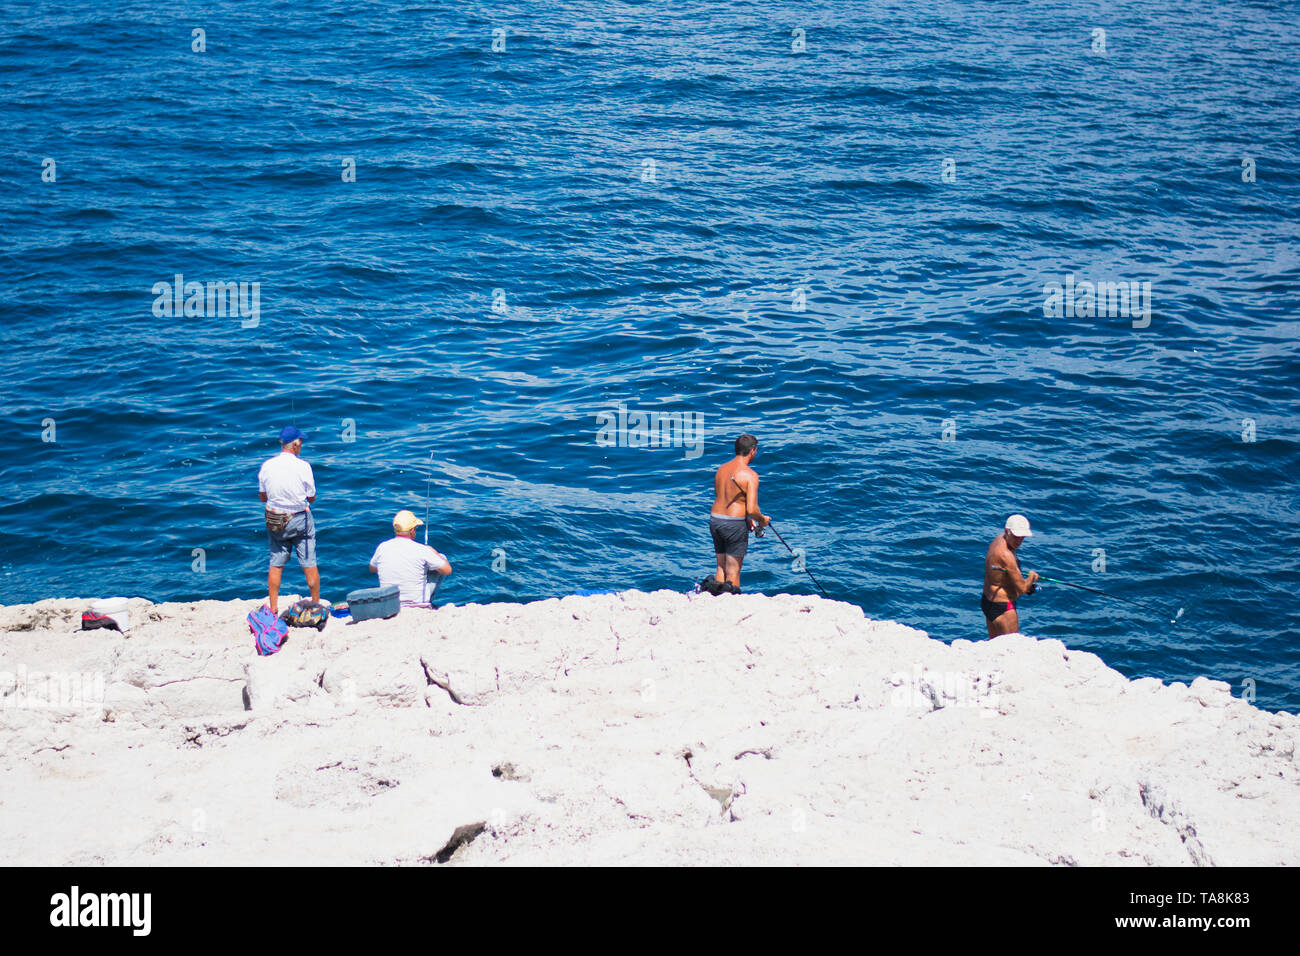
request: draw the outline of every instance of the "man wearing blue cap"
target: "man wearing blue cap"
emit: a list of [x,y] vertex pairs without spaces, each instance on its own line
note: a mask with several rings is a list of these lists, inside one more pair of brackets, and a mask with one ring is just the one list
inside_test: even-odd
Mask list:
[[296,553],[311,591],[311,601],[318,602],[320,598],[320,581],[315,552],[315,528],[309,505],[317,497],[312,467],[298,456],[306,435],[295,427],[287,425],[280,434],[281,452],[264,463],[259,472],[259,497],[265,504],[264,516],[269,540],[268,604],[272,614],[278,614],[278,595],[283,567],[287,564],[290,552]]

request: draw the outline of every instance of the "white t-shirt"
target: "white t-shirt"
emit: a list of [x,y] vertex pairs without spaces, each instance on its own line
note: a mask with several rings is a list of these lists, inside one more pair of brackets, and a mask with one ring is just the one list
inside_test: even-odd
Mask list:
[[284,451],[264,462],[259,471],[259,492],[267,494],[267,505],[272,509],[284,512],[297,513],[307,509],[307,499],[316,495],[313,472],[310,465],[294,454]]
[[426,571],[436,571],[447,563],[444,557],[432,547],[417,542],[410,538],[396,536],[383,542],[377,548],[369,563],[377,569],[380,587],[395,585],[399,588],[399,600],[405,604],[426,603]]

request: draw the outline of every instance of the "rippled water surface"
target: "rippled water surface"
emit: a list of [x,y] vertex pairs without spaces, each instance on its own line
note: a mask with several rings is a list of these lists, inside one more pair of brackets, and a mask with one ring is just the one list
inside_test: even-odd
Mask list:
[[[710,569],[710,475],[741,430],[759,435],[763,507],[831,594],[948,640],[983,636],[978,597],[983,550],[1011,510],[1029,514],[1038,533],[1022,551],[1025,566],[1156,605],[1161,614],[1056,586],[1023,601],[1023,629],[1093,651],[1129,675],[1254,681],[1261,706],[1300,708],[1298,440],[1300,21],[1294,3],[893,3],[247,4],[21,4],[0,16],[0,601],[127,593],[167,600],[264,594],[266,552],[254,477],[282,425],[297,420],[318,479],[319,551],[327,598],[373,582],[365,567],[394,510],[431,503],[431,539],[457,566],[441,596],[449,601],[524,600],[591,588],[685,589]],[[1045,285],[1077,279],[1150,282],[1150,319],[1044,315]],[[259,316],[155,315],[154,285],[184,279],[259,283]],[[623,403],[632,412],[680,412],[704,424],[700,448],[607,446],[597,416]],[[812,585],[771,535],[751,544],[746,589],[809,592]]]

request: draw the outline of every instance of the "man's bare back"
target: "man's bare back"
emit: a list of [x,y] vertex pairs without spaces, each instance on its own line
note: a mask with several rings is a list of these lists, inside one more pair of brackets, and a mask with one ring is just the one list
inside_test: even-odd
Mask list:
[[713,541],[717,566],[715,581],[720,585],[729,586],[733,593],[739,593],[740,574],[747,548],[749,531],[766,526],[771,520],[758,509],[758,493],[759,477],[749,465],[757,453],[757,440],[751,435],[742,435],[735,443],[735,457],[717,469],[714,479],[715,499],[709,519],[710,534]]
[[719,467],[714,478],[715,500],[711,510],[713,514],[734,517],[746,517],[748,512],[747,504],[749,487],[754,487],[756,502],[759,477],[742,458],[737,457]]

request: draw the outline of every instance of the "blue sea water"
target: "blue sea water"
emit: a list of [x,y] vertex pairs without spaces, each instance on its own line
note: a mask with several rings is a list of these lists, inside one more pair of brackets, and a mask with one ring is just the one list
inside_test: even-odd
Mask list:
[[[1295,3],[1122,2],[302,3],[6,4],[0,30],[0,602],[124,593],[165,601],[265,594],[265,540],[255,474],[290,421],[308,431],[325,597],[373,583],[365,564],[397,508],[431,509],[430,539],[456,566],[439,597],[456,602],[533,599],[588,588],[686,589],[714,566],[706,524],[713,472],[742,430],[760,437],[761,505],[831,595],[951,641],[985,634],[978,603],[984,549],[1011,511],[1029,514],[1037,533],[1022,551],[1024,566],[1164,608],[1160,613],[1053,586],[1021,603],[1023,630],[1094,652],[1129,676],[1224,679],[1268,709],[1300,709],[1300,530],[1294,480],[1300,460],[1300,135],[1300,21]],[[1150,282],[1149,326],[1128,316],[1045,315],[1046,285],[1074,280]],[[258,316],[167,314],[154,287],[174,278],[257,283]],[[601,414],[681,413],[704,429],[702,446],[639,447],[604,442]],[[812,592],[811,584],[771,534],[752,543],[743,578],[747,590]]]

